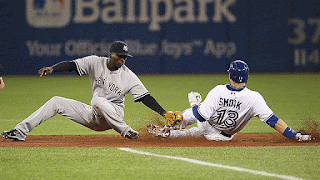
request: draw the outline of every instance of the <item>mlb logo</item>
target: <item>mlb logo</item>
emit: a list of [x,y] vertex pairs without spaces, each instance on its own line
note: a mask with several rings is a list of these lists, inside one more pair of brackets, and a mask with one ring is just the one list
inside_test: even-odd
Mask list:
[[64,27],[69,24],[69,23],[71,19],[71,0],[27,0],[26,3],[26,19],[30,26],[38,28],[57,28]]

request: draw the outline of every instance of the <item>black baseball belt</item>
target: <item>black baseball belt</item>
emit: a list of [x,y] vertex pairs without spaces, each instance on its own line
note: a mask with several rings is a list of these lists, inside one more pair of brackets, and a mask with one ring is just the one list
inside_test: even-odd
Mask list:
[[[220,134],[226,137],[231,138],[233,136],[231,135],[226,133],[222,131],[221,132]],[[214,125],[210,122],[212,121],[208,121],[209,124],[214,127]]]
[[220,134],[226,137],[231,138],[232,135],[226,133],[222,131],[221,132]]

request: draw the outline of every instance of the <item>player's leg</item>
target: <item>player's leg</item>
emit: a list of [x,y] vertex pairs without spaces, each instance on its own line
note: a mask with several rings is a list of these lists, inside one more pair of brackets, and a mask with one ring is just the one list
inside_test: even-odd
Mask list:
[[228,141],[232,140],[235,134],[233,135],[224,135],[220,130],[216,129],[210,125],[206,127],[206,135],[205,133],[204,137],[209,140],[220,141]]
[[31,130],[32,130],[36,127],[48,119],[56,115],[56,114],[60,114],[76,122],[95,130],[99,126],[92,121],[95,119],[93,115],[92,109],[90,106],[78,101],[61,97],[55,96],[48,101],[36,111],[17,125],[14,129],[19,131],[20,134],[25,138]]
[[[147,130],[151,135],[159,137],[169,137],[173,138],[182,137],[200,137],[204,135],[205,134],[205,130],[202,125],[194,116],[191,108],[189,108],[182,112],[183,116],[183,120],[180,124],[175,126],[172,128],[164,127],[162,128],[158,126],[154,125],[148,125]],[[188,129],[185,129],[186,127],[191,125],[195,123],[199,123],[197,127],[192,127]]]
[[199,122],[194,116],[191,107],[183,112],[183,116],[184,120],[181,122],[185,121],[183,125],[183,126],[187,126],[192,124],[193,123],[197,122],[197,127],[193,127],[188,129],[178,130],[171,130],[170,132],[170,136],[168,136],[172,138],[179,137],[199,137],[203,136],[207,139],[209,140],[222,141],[230,141],[235,136],[233,135],[229,137],[220,133],[222,132],[210,125],[207,121],[203,122]]
[[192,109],[190,108],[187,109],[182,112],[183,117],[183,121],[179,124],[172,127],[173,129],[178,130],[185,129],[186,127],[191,125],[197,123],[197,119],[193,116]]
[[[168,136],[172,138],[181,137],[191,137],[189,136],[196,137],[200,137],[204,135],[204,130],[200,122],[194,117],[193,113],[191,108],[189,108],[182,112],[183,116],[183,120],[179,125],[178,124],[179,128],[178,130],[170,130],[170,136]],[[198,126],[196,127],[192,127],[188,129],[185,129],[186,127],[191,125],[195,123],[198,123]],[[199,122],[200,123],[200,127],[199,125]],[[177,129],[176,126],[175,129]]]
[[94,97],[91,102],[91,106],[93,107],[94,111],[96,111],[101,118],[101,121],[105,121],[108,125],[108,126],[116,131],[122,135],[120,136],[126,137],[132,139],[138,138],[138,132],[133,130],[132,128],[123,121],[124,115],[124,111],[122,107],[120,107],[104,98],[96,97]]

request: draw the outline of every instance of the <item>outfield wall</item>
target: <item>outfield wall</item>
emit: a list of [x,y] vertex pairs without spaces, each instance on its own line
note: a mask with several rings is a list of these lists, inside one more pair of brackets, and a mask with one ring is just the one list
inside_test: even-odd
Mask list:
[[93,54],[101,56],[107,56],[110,43],[115,40],[122,40],[128,43],[129,49],[134,56],[125,63],[137,74],[147,74],[222,73],[227,69],[229,63],[235,59],[242,59],[248,62],[251,72],[320,72],[319,53],[320,21],[320,0],[307,0],[303,1],[293,0],[154,0],[27,0],[23,1],[9,0],[2,0],[0,7],[1,18],[0,23],[1,40],[0,51],[1,55],[0,62],[4,68],[3,75],[23,75],[36,74],[38,69],[44,66],[52,65],[63,60],[70,60]]

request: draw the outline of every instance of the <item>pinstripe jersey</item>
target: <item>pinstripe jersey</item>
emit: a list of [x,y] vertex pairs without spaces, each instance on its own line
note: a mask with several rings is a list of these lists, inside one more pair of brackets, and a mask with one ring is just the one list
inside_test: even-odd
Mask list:
[[214,127],[228,134],[234,134],[242,130],[252,117],[257,117],[263,122],[265,122],[274,115],[273,111],[268,107],[264,99],[260,93],[251,90],[246,87],[240,90],[236,90],[229,85],[218,85],[210,91],[205,99],[199,106],[198,111],[201,116],[206,120]]
[[121,107],[125,107],[124,103],[126,94],[131,93],[135,101],[151,93],[148,92],[148,91],[139,79],[129,68],[124,65],[122,65],[119,69],[114,71],[110,71],[107,66],[107,62],[109,61],[109,57],[101,57],[93,55],[82,58],[74,60],[76,64],[78,72],[80,76],[87,74],[91,80],[92,92],[92,97],[101,97],[105,98]]

